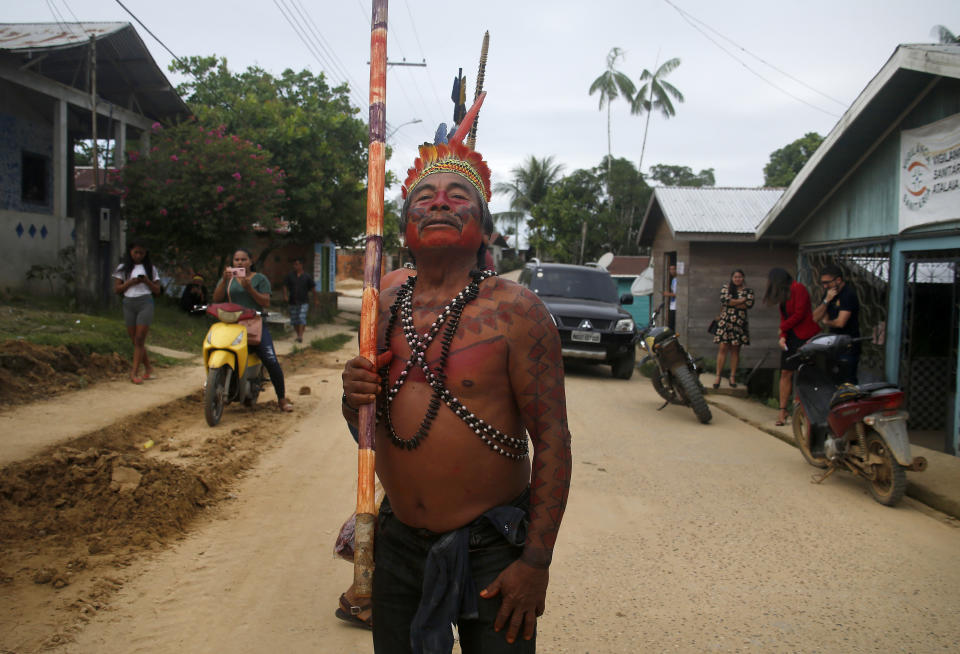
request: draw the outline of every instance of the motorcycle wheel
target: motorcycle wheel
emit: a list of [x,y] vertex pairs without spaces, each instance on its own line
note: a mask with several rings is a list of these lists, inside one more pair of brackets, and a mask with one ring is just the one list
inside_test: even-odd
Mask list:
[[655,390],[664,400],[672,404],[683,404],[682,400],[673,389],[664,386],[663,381],[659,373],[659,369],[655,369],[651,379]]
[[700,422],[706,424],[712,419],[712,414],[703,394],[701,387],[698,381],[691,370],[684,364],[679,364],[671,369],[671,373],[676,381],[680,384],[683,393]]
[[792,421],[792,426],[795,442],[805,460],[812,466],[823,469],[828,467],[828,460],[824,457],[815,456],[810,449],[809,437],[810,433],[810,426],[806,415],[801,407],[797,406],[794,413]]
[[874,431],[870,431],[866,437],[866,445],[868,458],[880,457],[881,462],[869,466],[874,477],[870,481],[870,492],[876,501],[886,506],[893,506],[901,500],[905,492],[906,486],[906,479],[905,470],[896,460],[882,437]]
[[635,366],[636,358],[636,353],[635,348],[630,353],[612,362],[611,367],[612,376],[617,379],[628,380],[632,377]]
[[262,366],[259,373],[251,386],[250,395],[243,400],[243,405],[246,407],[252,407],[256,404],[264,382],[264,372]]
[[226,403],[226,391],[225,384],[227,376],[227,365],[223,367],[212,369],[208,372],[207,382],[204,392],[204,412],[207,423],[212,427],[217,425],[221,419],[224,407]]

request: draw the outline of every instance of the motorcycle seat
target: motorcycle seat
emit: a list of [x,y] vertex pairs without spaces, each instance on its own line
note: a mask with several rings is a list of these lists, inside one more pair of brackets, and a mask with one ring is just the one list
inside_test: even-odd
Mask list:
[[899,385],[889,382],[874,382],[870,383],[862,384],[858,386],[861,392],[868,394],[878,390],[893,389],[899,389]]
[[900,389],[897,385],[890,382],[875,382],[860,385],[856,385],[848,383],[841,384],[832,395],[830,402],[831,409],[840,404],[866,397],[879,390],[894,389]]

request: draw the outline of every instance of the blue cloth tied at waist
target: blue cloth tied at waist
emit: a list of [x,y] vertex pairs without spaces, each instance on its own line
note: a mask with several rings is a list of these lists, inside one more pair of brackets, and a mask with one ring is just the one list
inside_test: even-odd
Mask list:
[[[484,526],[485,520],[512,545],[523,546],[526,540],[527,510],[515,505],[493,507],[465,527],[444,534],[429,550],[425,564],[421,601],[410,627],[411,648],[414,654],[450,654],[454,641],[451,625],[478,617],[477,589],[471,574],[469,551],[471,530]],[[526,506],[528,492],[525,492],[515,503]]]

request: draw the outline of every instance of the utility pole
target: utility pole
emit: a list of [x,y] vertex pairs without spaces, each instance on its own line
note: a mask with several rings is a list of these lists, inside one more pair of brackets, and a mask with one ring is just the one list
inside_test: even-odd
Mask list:
[[97,69],[95,36],[91,35],[90,40],[89,61],[91,114],[92,124],[92,147],[94,187],[95,191],[99,189],[99,172],[97,138],[97,105],[96,101],[97,89],[96,71]]

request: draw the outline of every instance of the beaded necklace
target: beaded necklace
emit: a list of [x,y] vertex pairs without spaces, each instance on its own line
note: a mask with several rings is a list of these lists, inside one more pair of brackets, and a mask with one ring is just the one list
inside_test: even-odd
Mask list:
[[[445,387],[446,375],[445,368],[451,344],[464,309],[479,294],[479,284],[497,272],[472,270],[470,283],[446,305],[424,334],[418,334],[414,325],[412,296],[417,277],[412,276],[399,288],[397,297],[390,310],[391,315],[386,332],[386,343],[390,342],[392,331],[399,317],[403,333],[411,352],[410,357],[397,379],[387,391],[383,405],[379,412],[379,419],[385,419],[392,445],[409,450],[416,449],[427,436],[431,425],[437,414],[442,400],[489,447],[496,453],[513,460],[523,460],[528,453],[527,439],[509,436],[478,418]],[[401,438],[395,431],[390,415],[390,406],[406,380],[409,372],[415,365],[421,367],[432,392],[427,412],[416,433],[410,438]],[[427,350],[441,329],[446,324],[441,342],[441,355],[436,370],[431,369],[426,358]],[[379,372],[386,379],[387,371],[386,367]],[[518,454],[505,450],[503,446],[516,450]]]

